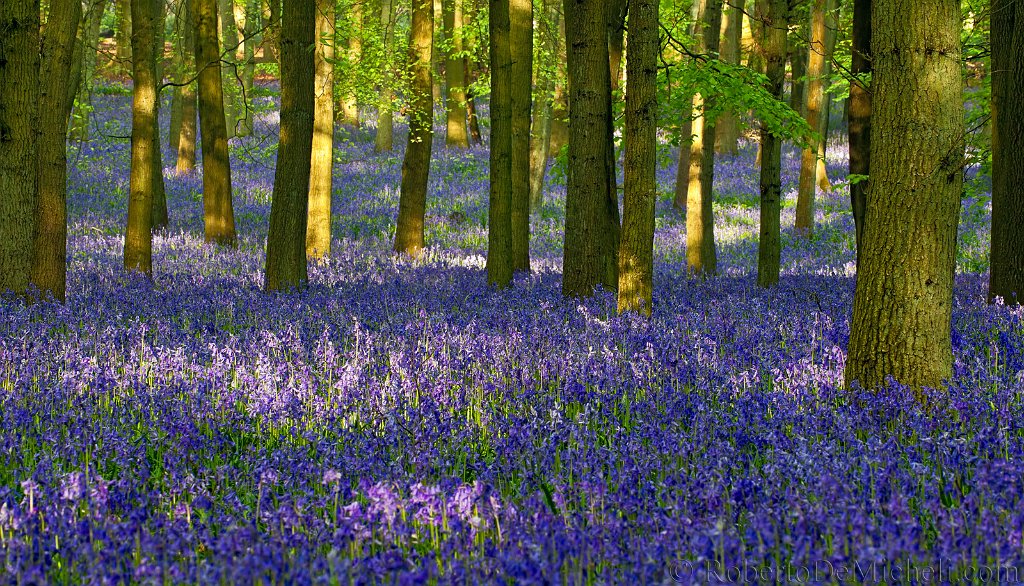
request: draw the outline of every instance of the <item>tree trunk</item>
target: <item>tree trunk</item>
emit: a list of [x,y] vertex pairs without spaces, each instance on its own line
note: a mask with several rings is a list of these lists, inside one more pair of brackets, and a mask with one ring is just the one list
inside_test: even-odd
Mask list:
[[857,266],[859,270],[863,239],[863,233],[868,183],[869,167],[871,116],[871,101],[870,78],[872,67],[870,54],[871,46],[871,0],[854,0],[853,12],[851,72],[856,78],[851,81],[848,117],[849,147],[849,174],[853,177],[862,179],[851,181],[850,190],[852,213],[854,218],[857,259]]
[[191,0],[196,44],[196,61],[198,72],[198,105],[202,144],[205,241],[232,246],[236,246],[236,238],[233,214],[232,193],[226,124],[219,57],[217,26],[217,0]]
[[873,125],[887,131],[874,134],[871,147],[872,186],[868,194],[861,268],[854,299],[846,374],[847,383],[858,381],[866,388],[882,387],[889,376],[917,391],[924,387],[937,388],[953,374],[950,327],[965,134],[961,71],[961,16],[959,0],[875,0],[872,7]]
[[601,0],[565,0],[566,45],[573,48],[568,52],[569,120],[568,168],[562,292],[565,297],[586,297],[591,295],[598,284],[614,290],[618,284],[619,219],[611,138],[611,87],[606,24],[606,7]]
[[20,294],[25,292],[30,281],[33,256],[34,216],[38,202],[37,179],[38,146],[37,141],[38,110],[40,93],[39,82],[40,0],[6,0],[0,3],[0,44],[5,54],[5,60],[0,61],[0,77],[3,81],[3,89],[0,93],[0,295],[9,290]]
[[659,50],[658,30],[658,0],[632,0],[629,11],[630,31],[628,51],[624,138],[624,198],[622,236],[619,252],[618,312],[633,311],[650,316],[652,309],[653,279],[653,244],[655,221],[657,150],[657,62]]
[[446,145],[458,148],[468,148],[469,144],[465,102],[466,96],[465,91],[466,81],[463,55],[462,28],[462,0],[443,0],[443,15],[444,33],[448,43],[445,71],[448,94],[447,103]]
[[[391,151],[393,144],[393,115],[392,104],[394,79],[389,65],[383,77],[381,102],[379,107],[375,140],[375,152]],[[381,24],[384,31],[384,44],[385,54],[392,54],[394,28],[395,24],[393,18],[393,0],[381,0]]]
[[544,179],[550,151],[553,101],[553,92],[555,80],[555,72],[546,64],[554,61],[559,50],[558,24],[560,17],[559,4],[558,0],[545,0],[545,15],[540,21],[539,37],[542,41],[534,61],[537,72],[537,98],[538,102],[533,110],[530,141],[530,185],[531,211],[538,212],[543,204]]
[[[471,141],[477,144],[482,144],[482,138],[472,85],[476,80],[478,67],[475,35],[470,35],[463,38],[464,48],[467,54],[464,60],[464,69],[467,87],[466,99],[467,117]],[[468,28],[477,15],[474,4],[471,0],[468,5],[464,5],[463,13],[464,21],[464,28]]]
[[[727,9],[726,16],[723,20],[722,33],[722,42],[720,58],[723,62],[731,64],[740,64],[740,44],[742,33],[743,9],[742,5],[734,6],[730,5]],[[718,153],[726,153],[734,155],[738,153],[738,141],[740,133],[740,125],[737,113],[730,111],[725,111],[720,117],[716,126],[717,130],[715,148]]]
[[234,17],[233,0],[218,0],[218,5],[221,45],[222,49],[221,63],[225,118],[227,135],[229,139],[237,135],[239,117],[246,105],[242,99],[239,90],[237,48],[239,43],[237,26]]
[[[760,134],[761,151],[760,170],[760,219],[758,257],[758,286],[769,287],[778,283],[780,274],[781,242],[781,157],[782,137],[772,133],[767,125],[762,122]],[[768,91],[782,103],[784,91],[787,49],[788,9],[786,0],[757,0],[756,7],[757,15],[756,20],[762,24],[760,31],[762,38],[760,45],[768,79]]]
[[314,45],[318,6],[316,0],[285,0],[280,43],[281,59],[281,92],[280,135],[267,244],[265,287],[267,291],[286,291],[295,288],[304,288],[308,280],[306,247],[308,203],[315,118],[315,54],[309,50]]
[[[699,96],[694,96],[690,99],[694,104],[681,121],[679,141],[680,145],[674,194],[674,208],[686,213],[688,190],[691,182],[699,181],[699,165],[696,169],[698,176],[691,176],[691,153],[694,142],[695,119],[701,119],[698,104]],[[695,52],[705,52],[704,40],[705,36],[702,32],[705,25],[708,0],[694,0],[691,6],[691,16],[692,20],[691,33],[696,40]],[[698,131],[703,129],[699,126]]]
[[155,15],[156,19],[153,24],[154,46],[156,66],[155,71],[157,92],[154,106],[155,110],[153,162],[154,167],[153,174],[152,211],[151,228],[155,230],[165,229],[169,223],[164,180],[159,118],[160,120],[160,87],[163,82],[163,67],[165,44],[165,34],[164,21],[165,17],[164,0],[154,0],[157,4]]
[[606,8],[608,48],[609,52],[609,66],[612,91],[618,91],[621,85],[622,73],[622,61],[624,50],[625,19],[628,4],[626,0],[607,0]]
[[79,76],[80,81],[73,101],[75,113],[71,121],[70,135],[72,139],[83,141],[88,140],[89,118],[92,110],[91,98],[96,65],[100,27],[107,0],[93,0],[90,5],[88,16],[88,24],[84,34],[81,72]]
[[[807,61],[804,109],[804,117],[809,127],[819,133],[822,129],[823,102],[825,97],[824,77],[826,70],[826,62],[829,58],[826,25],[830,13],[835,10],[835,0],[814,0],[811,12],[810,40]],[[823,137],[820,142],[814,140],[811,147],[802,149],[795,226],[797,232],[808,237],[813,233],[816,187],[817,157],[824,141]]]
[[1024,0],[993,0],[991,15],[992,79],[992,215],[990,280],[988,296],[990,303],[1000,296],[1006,303],[1024,304],[1024,157],[1024,102],[1020,99],[1024,92]]
[[511,193],[512,271],[530,271],[530,255],[529,250],[530,228],[530,135],[533,58],[533,0],[509,0],[510,28],[509,44],[511,60],[511,158],[512,162]]
[[155,188],[156,151],[159,147],[157,128],[157,70],[156,29],[158,17],[158,0],[131,0],[131,8],[133,28],[132,41],[133,87],[130,191],[124,251],[124,268],[129,271],[138,270],[148,277],[152,277],[152,220],[153,192]]
[[244,40],[242,73],[242,93],[243,101],[246,105],[239,128],[239,136],[248,136],[252,134],[253,126],[252,96],[255,73],[255,55],[257,43],[257,35],[258,25],[257,18],[258,8],[255,0],[246,0],[245,13]]
[[271,56],[276,63],[280,64],[280,46],[281,16],[281,0],[266,0],[268,3],[268,11],[269,15],[264,32],[263,39],[264,54]]
[[431,58],[433,29],[433,5],[432,1],[412,0],[411,22],[408,61],[412,76],[410,87],[409,135],[402,171],[401,192],[394,250],[417,258],[421,254],[424,244],[424,219],[432,142],[433,106]]
[[[354,77],[354,73],[361,59],[362,51],[361,25],[362,21],[362,0],[355,0],[349,4],[350,21],[349,34],[347,42],[347,59],[351,70],[349,75]],[[342,97],[340,112],[341,116],[341,123],[353,127],[359,127],[359,117],[358,104],[353,81],[349,80],[345,85],[346,89]]]
[[331,254],[331,212],[334,124],[334,72],[333,63],[335,56],[334,44],[330,41],[335,38],[335,0],[316,0],[317,8],[315,38],[316,45],[314,94],[315,98],[314,129],[312,140],[312,153],[309,188],[308,224],[306,230],[306,254],[308,259],[318,259]]
[[[712,275],[717,272],[717,262],[714,238],[714,222],[712,204],[712,192],[714,169],[714,152],[715,120],[706,114],[714,108],[714,97],[697,94],[694,100],[695,110],[701,114],[693,121],[694,137],[690,152],[690,165],[686,215],[687,251],[688,269],[695,274]],[[720,36],[722,0],[708,0],[705,16],[706,25],[703,32],[703,50],[712,54],[718,54]]]
[[806,103],[805,92],[807,77],[807,70],[809,53],[803,45],[808,42],[810,35],[809,19],[810,15],[807,9],[808,2],[813,0],[797,0],[793,5],[789,19],[791,23],[799,23],[797,37],[800,42],[792,43],[789,49],[789,57],[791,65],[792,82],[790,97],[790,106],[794,111],[803,115]]
[[[176,172],[179,174],[191,172],[195,169],[195,157],[197,132],[196,91],[196,83],[193,82],[181,87],[182,117],[177,148]],[[190,8],[191,0],[183,0],[180,13],[181,23],[181,63],[183,68],[182,76],[190,79],[196,71],[196,61],[194,52],[195,42],[194,26]]]
[[500,288],[507,287],[511,282],[514,264],[512,256],[513,242],[512,208],[513,204],[513,121],[511,36],[510,0],[491,0],[489,19],[491,87],[490,183],[489,204],[487,271],[489,285]]
[[[559,154],[568,143],[568,92],[564,82],[568,76],[566,68],[567,58],[567,48],[565,42],[565,21],[563,17],[558,24],[557,36],[558,57],[555,61],[557,74],[552,105],[550,139],[549,152]],[[549,0],[560,4],[562,0]]]
[[132,56],[132,32],[131,9],[131,0],[115,0],[115,27],[116,31],[115,35],[117,68],[118,72],[125,71],[130,71]]

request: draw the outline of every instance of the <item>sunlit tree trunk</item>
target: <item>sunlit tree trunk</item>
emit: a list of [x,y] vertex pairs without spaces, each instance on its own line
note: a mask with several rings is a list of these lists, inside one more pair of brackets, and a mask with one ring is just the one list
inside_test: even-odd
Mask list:
[[[722,26],[722,41],[720,59],[724,62],[732,64],[740,64],[740,45],[742,33],[743,7],[740,0],[728,0]],[[735,155],[738,151],[738,140],[740,133],[740,123],[736,112],[726,111],[721,115],[716,126],[716,137],[715,148],[718,153],[726,153]]]
[[[568,143],[568,92],[565,81],[568,77],[567,70],[567,48],[565,42],[565,20],[563,17],[557,24],[557,59],[553,60],[556,68],[556,78],[552,103],[549,152],[559,154]],[[562,0],[549,0],[561,5]]]
[[[694,95],[692,99],[693,105],[690,109],[684,112],[684,117],[680,125],[679,147],[677,170],[674,191],[674,207],[678,210],[685,212],[687,208],[688,191],[691,181],[699,181],[699,164],[696,170],[698,174],[697,178],[691,177],[691,156],[694,143],[694,129],[702,130],[702,127],[695,127],[696,118],[700,120],[699,96]],[[705,52],[703,28],[706,24],[706,19],[708,4],[708,0],[694,0],[691,6],[691,12],[692,24],[691,33],[696,42],[693,48],[695,52]]]
[[[394,81],[390,66],[385,72],[381,90],[382,94],[378,112],[377,126],[375,138],[375,152],[391,151],[393,144],[393,112],[392,108],[393,90],[392,85]],[[384,30],[384,44],[385,52],[390,54],[393,46],[394,23],[393,12],[393,0],[381,0],[381,25]]]
[[155,188],[156,150],[160,147],[157,130],[157,71],[156,28],[158,17],[158,0],[131,0],[131,8],[133,28],[132,41],[133,84],[130,189],[127,224],[124,248],[124,266],[126,270],[137,270],[148,276],[152,276],[152,212],[153,192]]
[[[471,141],[477,144],[482,144],[482,138],[477,111],[474,91],[472,87],[477,78],[478,63],[476,56],[477,52],[476,41],[472,34],[463,38],[464,48],[467,54],[464,60],[464,73],[467,85],[466,98],[467,118]],[[464,0],[463,11],[463,28],[469,28],[477,14],[473,0]]]
[[469,142],[467,123],[465,84],[466,86],[462,37],[462,0],[443,0],[443,9],[444,34],[448,42],[445,70],[447,90],[447,106],[446,145],[458,148],[468,148]]
[[[356,68],[362,57],[362,0],[353,0],[349,5],[349,17],[350,23],[347,44],[347,59],[351,68]],[[359,121],[358,101],[354,89],[354,84],[350,82],[345,84],[346,90],[342,96],[340,112],[342,123],[353,127],[358,127]],[[355,75],[354,69],[348,73],[351,77]]]
[[993,302],[998,295],[1007,303],[1024,303],[1024,155],[1024,102],[1021,98],[1024,93],[1024,0],[993,0],[991,15],[992,78],[992,222],[989,300]]
[[823,99],[818,131],[821,138],[818,142],[818,148],[816,164],[815,179],[818,189],[824,192],[831,191],[832,187],[827,170],[826,161],[828,138],[830,131],[830,115],[833,102],[831,94],[826,89],[831,86],[832,80],[832,66],[838,34],[841,5],[837,0],[829,0],[830,8],[826,14],[825,50],[827,55],[823,72],[823,83],[826,88]]
[[131,0],[115,0],[115,34],[117,69],[120,71],[130,71],[132,56],[132,32],[131,9]]
[[[822,128],[823,103],[825,97],[824,76],[826,69],[826,60],[831,57],[828,53],[826,25],[828,13],[835,10],[835,0],[813,0],[810,31],[811,35],[808,52],[804,101],[804,116],[810,129],[820,132]],[[811,146],[802,150],[795,225],[797,232],[808,236],[813,232],[816,188],[817,157],[821,146],[818,141],[813,141]]]
[[874,0],[872,8],[872,125],[887,132],[875,132],[870,148],[872,183],[868,196],[861,263],[854,298],[845,382],[857,381],[869,390],[883,386],[889,376],[915,390],[942,385],[952,375],[951,320],[965,132],[961,66],[961,13],[959,0]]
[[559,32],[560,8],[558,0],[545,0],[544,17],[540,19],[539,36],[541,43],[535,52],[534,64],[537,78],[537,101],[534,106],[532,115],[530,145],[530,207],[533,212],[538,212],[543,204],[544,179],[550,151],[553,108],[553,94],[556,72],[553,67],[553,62],[558,54],[560,37]]
[[565,0],[566,45],[572,49],[568,51],[569,119],[568,169],[562,292],[567,297],[586,297],[591,295],[598,284],[614,290],[618,284],[619,219],[611,136],[611,87],[608,51],[606,6],[601,0]]
[[4,84],[0,95],[0,123],[4,136],[0,143],[0,295],[9,290],[19,293],[25,292],[30,280],[33,255],[33,226],[38,197],[36,172],[38,151],[37,138],[39,91],[40,0],[4,0],[0,5],[0,45],[3,49],[5,59],[0,62],[0,78]]
[[[176,172],[180,174],[193,171],[195,167],[196,141],[197,137],[196,82],[181,87],[182,117],[177,146]],[[190,78],[195,74],[196,69],[194,24],[191,12],[191,0],[183,0],[180,13],[181,27],[179,32],[181,39],[181,62],[183,70],[183,76]]]
[[280,135],[267,244],[265,287],[267,291],[286,290],[305,287],[308,280],[306,246],[308,205],[313,137],[315,120],[315,53],[309,50],[314,44],[318,5],[316,0],[285,0],[280,42],[281,60],[281,109]]
[[508,0],[510,24],[509,46],[511,59],[511,162],[512,166],[511,189],[512,271],[530,271],[529,240],[530,236],[530,130],[532,97],[533,47],[533,0]]
[[490,181],[488,235],[487,273],[489,285],[506,288],[511,282],[514,267],[512,255],[513,239],[512,212],[513,200],[513,150],[512,135],[513,113],[512,92],[513,66],[510,46],[511,32],[510,0],[491,0],[489,19],[491,89]]
[[267,4],[267,12],[268,16],[263,36],[263,42],[264,54],[272,58],[276,63],[280,64],[280,48],[279,44],[281,25],[281,0],[264,0]]
[[432,140],[433,106],[431,58],[433,30],[433,3],[429,0],[411,0],[411,22],[408,61],[412,76],[410,87],[409,135],[407,148],[403,162],[400,200],[394,250],[412,256],[419,256],[424,246],[424,219]]
[[[871,114],[871,105],[870,76],[872,68],[870,55],[871,45],[871,0],[853,0],[852,55],[851,72],[856,78],[851,81],[848,117],[849,147],[849,175],[864,179],[869,175]],[[868,182],[864,180],[851,181],[850,190],[852,213],[854,219],[858,269],[860,264]]]
[[[758,285],[765,288],[774,285],[779,281],[781,249],[781,157],[782,137],[772,133],[767,125],[762,122],[760,134],[761,149],[760,172],[760,220],[758,254]],[[783,99],[787,51],[788,9],[786,0],[756,0],[756,19],[760,24],[762,60],[765,64],[769,91],[780,103]]]
[[237,135],[238,127],[238,122],[246,106],[241,96],[239,78],[241,73],[238,67],[237,48],[239,43],[237,26],[234,17],[233,0],[218,0],[218,5],[221,45],[222,50],[221,61],[221,72],[222,90],[227,138],[232,138]]
[[317,0],[315,40],[316,45],[314,94],[315,106],[309,191],[308,224],[306,230],[306,258],[318,259],[331,254],[331,211],[334,123],[334,72],[333,63],[335,56],[333,41],[335,37],[335,0]]
[[249,136],[253,129],[253,113],[252,106],[255,71],[255,54],[258,42],[257,38],[258,22],[258,9],[256,0],[246,0],[245,9],[245,16],[243,56],[243,62],[241,70],[242,82],[243,103],[247,105],[243,112],[239,131],[239,136]]
[[236,242],[226,124],[219,59],[216,0],[191,0],[196,44],[196,66],[198,70],[198,97],[202,147],[205,241],[234,246]]
[[165,186],[163,178],[163,166],[159,120],[160,104],[160,87],[163,83],[165,38],[164,21],[165,17],[164,0],[155,0],[157,5],[153,26],[155,59],[156,65],[155,71],[157,90],[155,105],[154,143],[153,162],[152,221],[152,230],[166,229],[169,221]]
[[659,48],[658,33],[659,11],[658,0],[631,0],[629,11],[630,26],[626,82],[624,142],[624,198],[622,236],[619,252],[618,312],[633,311],[650,315],[652,310],[653,276],[653,244],[655,221],[657,150],[657,63]]
[[[714,237],[714,222],[712,204],[712,190],[714,171],[714,152],[715,120],[706,113],[714,108],[714,96],[697,94],[694,100],[695,111],[700,114],[693,122],[694,138],[690,150],[690,166],[686,213],[686,250],[688,267],[691,272],[702,275],[714,275],[717,270],[717,258]],[[712,54],[718,54],[720,37],[722,0],[707,0],[702,49]]]

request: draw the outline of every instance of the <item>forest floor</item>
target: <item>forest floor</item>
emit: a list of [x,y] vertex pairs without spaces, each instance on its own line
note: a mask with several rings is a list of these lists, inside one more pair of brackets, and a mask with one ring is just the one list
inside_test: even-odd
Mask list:
[[[758,219],[755,144],[717,160],[715,210],[720,276],[702,280],[685,274],[685,220],[671,205],[675,150],[666,145],[659,175],[654,310],[651,320],[616,316],[614,294],[602,292],[587,300],[564,300],[560,293],[564,184],[555,172],[532,228],[532,270],[506,291],[488,290],[485,279],[487,152],[448,150],[437,132],[428,198],[425,259],[412,261],[391,254],[405,129],[398,129],[394,153],[373,153],[373,128],[338,131],[335,169],[333,255],[310,269],[310,287],[297,295],[261,292],[277,130],[273,91],[257,92],[255,134],[231,143],[238,249],[203,245],[200,173],[176,176],[164,150],[171,227],[154,238],[154,281],[121,270],[130,146],[129,96],[114,84],[98,95],[91,141],[69,148],[69,284],[67,305],[6,303],[0,309],[0,571],[20,583],[472,583],[476,582],[628,584],[734,582],[937,582],[1016,581],[1024,563],[1024,309],[985,305],[989,210],[984,180],[971,180],[963,206],[953,322],[955,377],[926,412],[898,385],[877,393],[841,389],[853,289],[853,231],[845,186],[819,196],[815,237],[800,239],[792,230],[798,157],[792,148],[784,153],[783,276],[779,286],[764,291],[755,285]],[[835,142],[827,162],[833,182],[845,178],[845,145]]]

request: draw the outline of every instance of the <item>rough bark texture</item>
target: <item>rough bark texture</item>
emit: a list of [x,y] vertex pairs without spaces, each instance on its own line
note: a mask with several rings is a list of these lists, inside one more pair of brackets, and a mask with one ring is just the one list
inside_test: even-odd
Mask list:
[[67,92],[66,85],[71,65],[74,42],[81,17],[81,2],[75,1],[65,3],[51,2],[46,26],[43,33],[39,83],[38,188],[31,275],[31,279],[44,297],[50,295],[63,303],[66,293],[66,244],[67,240],[66,201],[67,184],[66,137],[73,95]]
[[569,103],[569,129],[565,240],[564,244],[562,292],[567,297],[586,297],[591,295],[598,284],[614,290],[618,284],[619,219],[611,136],[611,92],[605,6],[601,0],[565,0],[564,10],[568,59]]
[[462,0],[443,0],[443,26],[448,49],[446,53],[445,71],[447,90],[447,102],[446,145],[458,148],[468,148],[469,142],[466,107],[465,108],[466,94],[465,64],[462,53],[463,49],[462,34]]
[[157,0],[131,0],[133,31],[132,37],[133,73],[131,163],[129,189],[128,217],[124,248],[124,266],[126,270],[137,270],[148,276],[152,276],[152,199],[155,181],[155,151],[159,148],[156,113],[157,91],[155,29],[157,18]]
[[621,87],[622,71],[622,63],[624,51],[625,21],[628,4],[626,0],[607,0],[606,9],[609,61],[610,78],[613,91],[617,90]]
[[487,274],[489,285],[501,288],[510,285],[513,272],[512,249],[513,245],[512,206],[513,188],[512,87],[512,60],[510,48],[510,0],[491,0],[489,19],[491,87],[490,186],[488,232]]
[[[767,287],[777,284],[780,274],[781,236],[781,154],[782,138],[773,134],[762,124],[760,138],[761,145],[760,174],[760,219],[758,257],[758,286]],[[769,91],[779,100],[783,100],[787,50],[788,8],[785,0],[758,0],[756,4],[757,19],[761,24],[761,61],[765,63]]]
[[[722,36],[720,58],[723,62],[737,65],[740,61],[740,44],[742,35],[743,7],[738,0],[728,0],[722,25]],[[738,140],[740,133],[740,122],[736,112],[726,111],[720,117],[716,126],[717,130],[715,148],[718,153],[738,154]],[[733,2],[736,6],[728,5]]]
[[539,37],[541,41],[535,52],[534,64],[537,71],[537,102],[533,109],[531,126],[530,147],[530,210],[537,213],[543,205],[544,180],[550,151],[553,105],[553,93],[555,81],[555,72],[547,63],[554,60],[559,51],[560,38],[559,32],[560,9],[558,0],[547,0],[544,7],[545,15],[539,22]]
[[[197,98],[196,91],[196,85],[194,82],[181,87],[181,97],[182,111],[177,148],[176,173],[187,173],[194,170],[196,159],[197,118],[196,105]],[[195,39],[193,21],[190,9],[191,0],[183,0],[181,10],[181,61],[184,76],[190,78],[194,75],[196,62],[194,53]]]
[[656,126],[657,122],[657,62],[659,49],[658,34],[658,0],[632,0],[629,10],[630,28],[626,80],[624,143],[624,199],[622,236],[619,252],[618,312],[633,311],[650,315],[652,308],[653,276],[653,244],[655,221],[657,150]]
[[998,296],[1008,303],[1024,303],[1024,155],[1024,39],[1024,0],[993,0],[991,18],[993,132],[992,137],[992,225],[989,300],[993,301]]
[[[834,0],[813,0],[811,11],[810,41],[808,51],[804,103],[804,117],[809,127],[820,132],[824,95],[824,77],[826,61],[830,56],[827,49],[826,28],[827,13],[834,8]],[[820,149],[816,140],[811,147],[802,149],[795,226],[798,233],[808,236],[813,232],[816,188],[817,157]]]
[[37,205],[37,136],[39,91],[39,23],[40,8],[39,0],[4,0],[0,5],[0,46],[4,52],[4,60],[0,62],[0,139],[0,295],[9,290],[22,294],[29,285],[32,261],[34,213]]
[[424,246],[424,220],[433,133],[433,107],[431,59],[433,30],[433,3],[429,0],[411,0],[412,7],[408,59],[409,68],[412,73],[410,88],[411,99],[408,144],[403,162],[400,200],[394,250],[415,257],[420,255]]
[[315,37],[317,0],[284,0],[280,45],[281,59],[281,92],[280,135],[267,243],[265,290],[272,291],[303,288],[307,282],[306,235],[310,173],[315,114],[314,105],[315,54],[311,49]]
[[[695,110],[701,113],[693,122],[694,138],[690,150],[690,166],[687,196],[686,223],[687,243],[686,250],[688,267],[691,272],[702,275],[714,275],[717,271],[717,258],[714,237],[714,224],[712,204],[712,191],[714,171],[714,151],[715,121],[705,114],[714,107],[712,95],[705,96],[697,94],[694,101]],[[703,50],[713,54],[718,52],[720,36],[722,0],[707,0],[703,38]]]
[[890,376],[914,389],[940,386],[952,373],[950,324],[964,145],[964,113],[961,72],[961,17],[959,0],[875,0],[872,9],[873,101],[872,124],[887,131],[875,133],[871,146],[872,185],[868,195],[863,254],[855,292],[845,381],[859,381],[865,388],[880,388]]
[[315,38],[316,47],[314,92],[315,100],[314,129],[312,139],[312,154],[309,187],[308,225],[306,231],[306,253],[308,258],[316,259],[329,255],[331,251],[331,208],[334,128],[334,76],[333,71],[335,27],[335,0],[315,0],[317,6]]
[[[375,152],[391,151],[393,146],[393,115],[391,102],[393,97],[392,80],[390,69],[385,72],[382,90],[381,102],[378,111],[377,125],[375,137]],[[393,18],[393,0],[381,0],[381,25],[384,31],[384,47],[386,52],[390,53],[393,46],[394,23]]]
[[[851,81],[848,118],[849,148],[849,174],[864,177],[869,175],[870,149],[871,109],[870,76],[872,68],[870,55],[871,45],[871,8],[872,0],[853,0],[852,53],[851,72],[859,78]],[[857,256],[857,264],[859,269],[863,240],[863,233],[867,190],[869,183],[863,180],[852,183],[850,187],[851,206],[855,224],[855,233]]]
[[216,0],[191,0],[193,14],[199,89],[198,94],[202,149],[205,241],[234,246],[236,242],[233,212],[231,178],[228,154],[228,142],[222,89],[217,30],[217,11]]
[[511,59],[511,148],[512,170],[511,187],[512,263],[513,271],[530,271],[529,239],[530,229],[530,134],[532,91],[533,51],[533,17],[532,0],[509,0],[510,35],[509,44]]
[[[349,4],[349,17],[350,23],[347,44],[347,59],[352,71],[351,76],[356,68],[361,59],[362,51],[361,25],[362,21],[362,0],[355,0]],[[345,84],[346,90],[343,94],[340,106],[340,121],[348,126],[359,127],[359,114],[358,103],[354,88],[354,84],[350,82]]]

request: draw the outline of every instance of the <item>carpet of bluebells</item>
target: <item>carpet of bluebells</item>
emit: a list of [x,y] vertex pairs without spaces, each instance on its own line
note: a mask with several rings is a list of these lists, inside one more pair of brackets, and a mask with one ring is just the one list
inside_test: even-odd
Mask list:
[[798,157],[792,147],[784,154],[783,279],[769,291],[755,286],[758,229],[756,144],[744,143],[739,156],[719,156],[715,182],[720,275],[703,281],[685,274],[685,220],[671,207],[674,149],[666,143],[659,178],[653,318],[616,317],[614,294],[604,291],[583,302],[560,295],[564,186],[555,167],[544,207],[532,222],[532,270],[503,292],[485,286],[487,150],[446,150],[439,128],[430,180],[425,259],[397,258],[390,250],[400,180],[401,152],[373,153],[373,128],[338,130],[335,168],[333,257],[310,269],[310,288],[298,294],[266,294],[261,289],[277,129],[274,91],[258,90],[255,135],[231,141],[238,250],[203,245],[200,175],[165,172],[172,226],[154,238],[154,281],[121,270],[129,160],[129,96],[117,85],[98,95],[91,142],[70,146],[69,298],[66,306],[4,299],[0,311],[0,574],[11,584],[294,583],[336,584],[501,583],[515,584],[832,583],[1017,582],[1024,569],[1024,310],[985,303],[989,209],[984,178],[971,177],[964,196],[953,321],[955,376],[924,410],[898,385],[876,393],[841,389],[853,289],[853,226],[847,203],[845,146],[836,135],[827,164],[837,189],[819,196],[816,236],[802,240],[792,232]]

